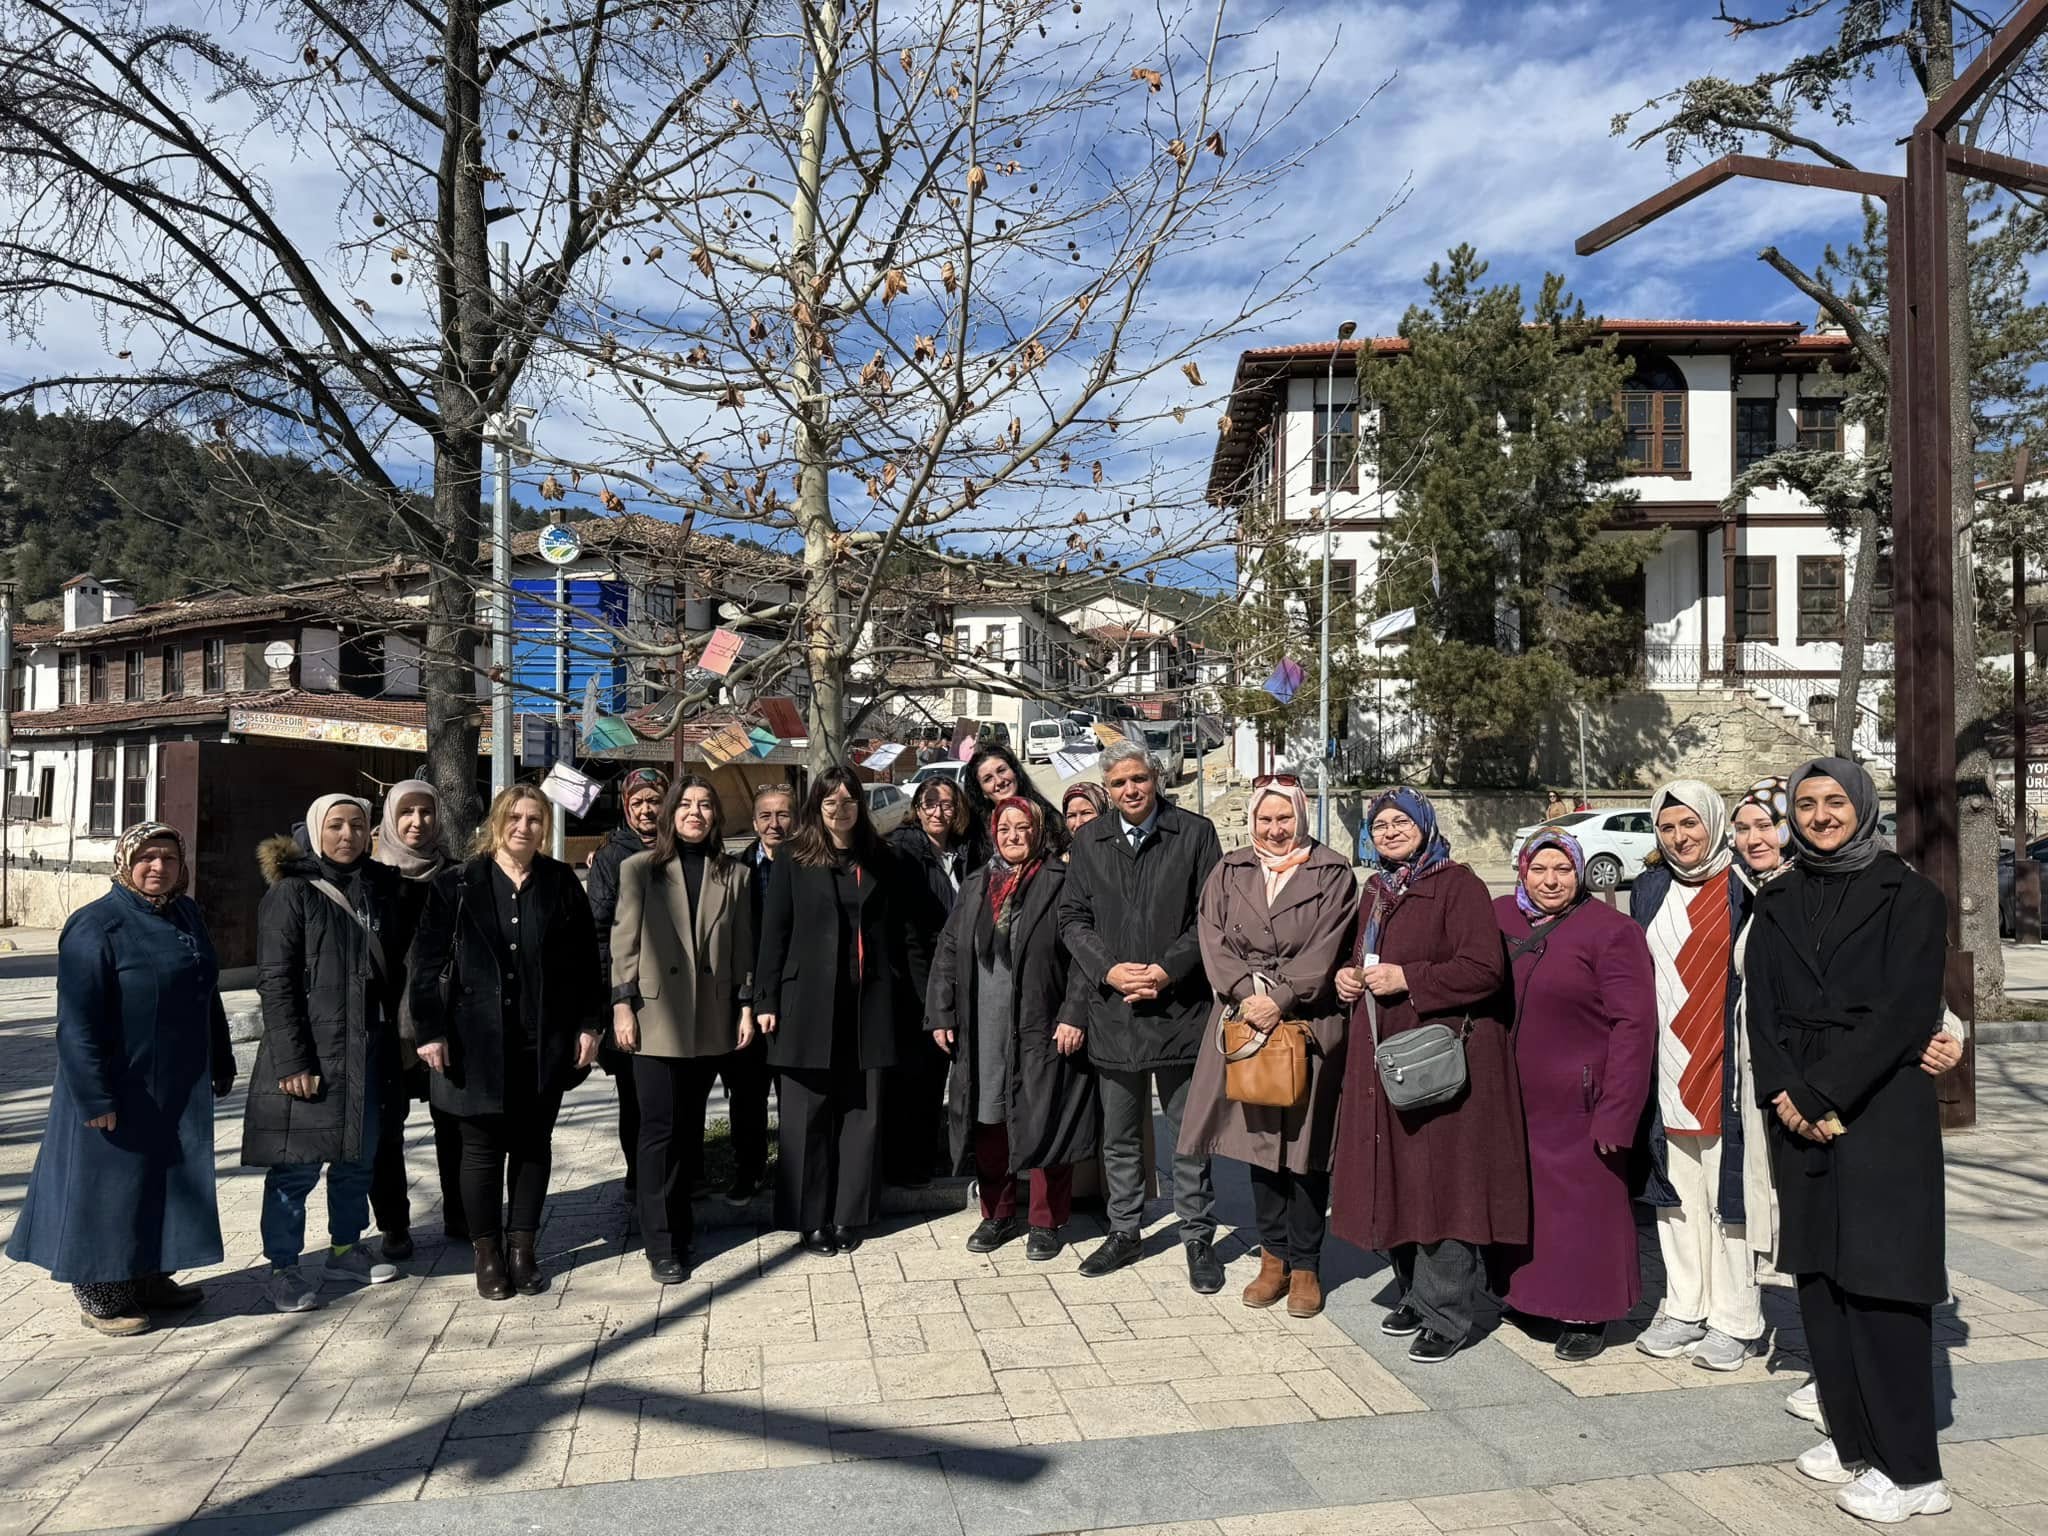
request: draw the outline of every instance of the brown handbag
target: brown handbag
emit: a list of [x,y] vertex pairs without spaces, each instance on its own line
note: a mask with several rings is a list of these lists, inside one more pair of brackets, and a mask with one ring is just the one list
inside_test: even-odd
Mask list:
[[[1302,1022],[1281,1020],[1269,1031],[1259,1031],[1237,1016],[1234,1004],[1219,1021],[1217,1043],[1225,1059],[1225,1096],[1233,1102],[1286,1109],[1298,1106],[1307,1095],[1309,1030]],[[1261,994],[1267,992],[1263,977],[1253,978]]]

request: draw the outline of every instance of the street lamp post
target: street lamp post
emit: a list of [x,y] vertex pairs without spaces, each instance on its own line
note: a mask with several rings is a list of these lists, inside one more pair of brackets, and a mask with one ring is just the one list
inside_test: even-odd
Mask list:
[[[1961,1018],[1974,1019],[1974,977],[1970,955],[1961,948],[1961,903],[1956,770],[1953,621],[1954,598],[1949,280],[1949,176],[1957,173],[2036,195],[2048,192],[2048,168],[1949,141],[1949,136],[1991,87],[2025,57],[2048,24],[2048,0],[2026,0],[1947,91],[1932,103],[1908,137],[1904,176],[1734,154],[1712,162],[1582,236],[1574,248],[1582,257],[1603,249],[1728,180],[1741,177],[1850,192],[1882,200],[1886,211],[1890,324],[1888,417],[1896,547],[1895,671],[1898,729],[1897,797],[1901,848],[1945,897],[1949,928],[1947,1003]],[[1975,1123],[1974,1038],[1958,1070],[1941,1079],[1944,1125],[1957,1129]]]
[[[1330,791],[1330,766],[1334,748],[1331,732],[1331,692],[1330,687],[1332,562],[1333,540],[1335,403],[1334,382],[1336,360],[1343,346],[1356,333],[1356,322],[1346,321],[1339,325],[1326,370],[1324,441],[1324,473],[1325,485],[1321,566],[1321,596],[1319,648],[1319,711],[1320,757],[1317,822],[1317,840],[1327,845]],[[1357,430],[1356,391],[1354,395],[1354,442]]]

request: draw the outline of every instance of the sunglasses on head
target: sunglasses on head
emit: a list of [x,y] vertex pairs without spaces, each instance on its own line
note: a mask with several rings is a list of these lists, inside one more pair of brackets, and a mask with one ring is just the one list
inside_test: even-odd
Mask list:
[[1251,783],[1254,790],[1268,787],[1297,788],[1302,787],[1302,780],[1298,775],[1291,773],[1269,773],[1255,776]]

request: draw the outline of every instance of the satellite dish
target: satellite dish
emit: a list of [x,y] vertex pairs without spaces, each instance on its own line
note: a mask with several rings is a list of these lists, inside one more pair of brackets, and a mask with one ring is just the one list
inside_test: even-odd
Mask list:
[[295,646],[289,640],[279,639],[266,646],[262,654],[262,658],[266,667],[274,671],[288,670],[296,656]]

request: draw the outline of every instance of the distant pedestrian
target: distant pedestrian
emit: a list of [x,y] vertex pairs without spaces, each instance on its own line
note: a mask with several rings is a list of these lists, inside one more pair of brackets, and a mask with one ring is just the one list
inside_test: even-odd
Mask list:
[[1573,804],[1561,790],[1552,790],[1545,812],[1545,820],[1555,820],[1572,812]]
[[[662,807],[670,789],[669,775],[660,768],[644,767],[629,771],[618,786],[623,818],[591,857],[587,890],[597,937],[600,971],[609,988],[612,971],[611,939],[619,895],[621,866],[629,858],[652,849],[660,829]],[[638,1150],[641,1138],[639,1101],[633,1084],[634,1054],[618,1048],[609,1031],[600,1049],[598,1064],[613,1080],[617,1102],[617,1124],[623,1171],[622,1197],[631,1220],[638,1215]]]
[[1594,1359],[1606,1348],[1605,1325],[1627,1315],[1641,1297],[1640,1261],[1628,1179],[1628,1160],[1650,1087],[1658,1033],[1653,968],[1644,934],[1627,916],[1590,896],[1581,846],[1565,832],[1550,828],[1532,835],[1519,853],[1519,888],[1493,905],[1508,947],[1514,988],[1515,1054],[1527,1124],[1532,1200],[1530,1241],[1498,1250],[1506,1306],[1526,1316],[1562,1323],[1553,1352],[1570,1363]]
[[[928,966],[921,964],[908,976],[909,986],[901,1003],[902,1061],[884,1082],[885,1113],[890,1125],[882,1156],[890,1183],[910,1187],[928,1186],[935,1166],[950,1161],[943,1147],[947,1139],[944,1106],[949,1063],[926,1032],[925,1006],[929,982]],[[967,815],[958,784],[934,777],[920,783],[913,797],[911,818],[892,831],[888,845],[903,864],[903,921],[919,929],[918,956],[933,954],[964,881],[973,873],[967,854]]]
[[58,946],[56,1070],[44,1131],[6,1253],[10,1259],[42,1268],[73,1288],[83,1326],[111,1337],[144,1332],[156,1311],[193,1307],[203,1298],[199,1287],[176,1284],[173,1272],[221,1263],[223,1250],[215,1187],[214,1102],[233,1090],[235,1063],[219,992],[217,958],[198,908],[187,894],[189,864],[181,834],[162,822],[141,822],[127,829],[116,846],[114,888],[67,919]]
[[1758,1099],[1773,1112],[1770,1151],[1781,1210],[1777,1266],[1797,1278],[1801,1315],[1830,1437],[1798,1458],[1802,1474],[1840,1487],[1836,1504],[1858,1518],[1885,1523],[1950,1509],[1938,1449],[1931,1308],[1946,1297],[1943,1149],[1935,1085],[1916,1065],[1931,1027],[1942,1017],[1948,919],[1940,890],[1879,844],[1877,790],[1861,766],[1831,756],[1809,762],[1789,776],[1794,867],[1759,890],[1747,961],[1751,993],[1746,1016]]
[[898,1021],[918,933],[903,917],[902,867],[873,829],[861,780],[843,765],[818,775],[805,799],[796,835],[775,861],[766,896],[755,995],[757,1021],[769,1037],[769,1058],[779,1077],[777,1224],[799,1232],[802,1247],[819,1255],[853,1251],[878,1212],[879,1126],[883,1073],[900,1064],[902,1047]]
[[456,1119],[462,1146],[462,1197],[479,1295],[496,1301],[547,1289],[536,1248],[552,1169],[552,1134],[565,1093],[588,1077],[603,1036],[607,996],[588,899],[572,868],[539,852],[548,839],[554,808],[534,785],[516,784],[496,794],[467,860],[434,880],[409,961],[410,998],[420,1058],[433,1072],[432,1103]]
[[[305,824],[313,852],[303,852],[291,836],[272,837],[259,846],[258,862],[269,885],[256,914],[263,1032],[248,1087],[242,1147],[242,1165],[265,1168],[261,1225],[264,1254],[271,1266],[267,1298],[279,1312],[304,1311],[316,1305],[322,1277],[379,1284],[398,1278],[395,1264],[362,1246],[384,1105],[399,1092],[397,1018],[403,956],[394,953],[400,881],[395,870],[370,858],[370,806],[358,797],[328,793],[312,802]],[[325,1168],[328,1241],[314,1279],[300,1270],[308,1196]]]
[[[1482,1291],[1482,1250],[1491,1245],[1526,1243],[1529,1230],[1527,1138],[1509,1028],[1511,1005],[1504,948],[1485,885],[1467,866],[1454,862],[1430,801],[1416,791],[1398,787],[1370,801],[1365,824],[1381,862],[1366,881],[1349,964],[1337,972],[1338,994],[1353,1006],[1333,1168],[1332,1230],[1356,1247],[1388,1253],[1399,1299],[1380,1324],[1384,1335],[1413,1338],[1408,1357],[1419,1364],[1447,1361],[1470,1340]],[[1454,1098],[1404,1109],[1389,1102],[1375,1048],[1434,1023],[1461,1040],[1467,1080]]]
[[[1125,741],[1102,752],[1101,769],[1115,812],[1086,824],[1075,843],[1058,911],[1062,935],[1087,985],[1088,1017],[1072,1021],[1087,1035],[1102,1106],[1102,1160],[1110,1233],[1080,1265],[1081,1276],[1098,1279],[1137,1261],[1141,1254],[1144,1195],[1142,1143],[1155,1089],[1168,1127],[1167,1146],[1177,1146],[1212,997],[1202,966],[1198,918],[1202,890],[1222,855],[1216,830],[1208,820],[1166,803],[1160,795],[1162,767],[1141,744]],[[1193,1290],[1204,1295],[1220,1291],[1225,1273],[1214,1251],[1214,1193],[1208,1156],[1176,1151],[1173,1157],[1174,1203]]]
[[[1099,1113],[1083,1030],[1071,1020],[1078,1011],[1074,967],[1060,932],[1056,908],[1067,870],[1047,857],[1049,841],[1039,804],[1015,795],[999,806],[991,839],[996,849],[987,865],[969,875],[937,942],[925,1012],[926,1026],[951,1062],[947,1097],[954,1168],[978,1174],[982,1221],[966,1241],[969,1252],[990,1253],[1022,1235],[1027,1259],[1044,1262],[1058,1257],[1071,1210],[1072,1164],[1094,1154],[1099,1132]],[[1029,1178],[1026,1216],[1017,1215],[1019,1176]]]
[[[1246,1307],[1268,1308],[1284,1298],[1293,1317],[1315,1316],[1324,1307],[1320,1276],[1346,1036],[1346,1011],[1333,982],[1357,913],[1357,883],[1347,859],[1311,837],[1306,797],[1292,775],[1255,783],[1246,811],[1252,844],[1225,853],[1201,893],[1199,929],[1205,972],[1217,1002],[1202,1039],[1178,1147],[1192,1154],[1227,1156],[1247,1165],[1262,1256],[1259,1273],[1242,1294]],[[1229,1098],[1220,1030],[1227,1010],[1258,1031],[1297,1021],[1308,1029],[1307,1087],[1299,1102],[1288,1107],[1241,1103]]]
[[[425,780],[408,779],[391,786],[373,842],[372,858],[396,870],[400,878],[392,939],[385,944],[387,957],[401,960],[407,954],[433,878],[453,861],[444,845],[439,792]],[[399,1088],[383,1106],[370,1199],[385,1258],[399,1264],[414,1256],[403,1135],[412,1100],[427,1098],[430,1073],[418,1061],[409,1007],[401,993],[398,1015]],[[460,1146],[453,1120],[430,1109],[443,1209],[443,1230],[450,1240],[469,1241],[460,1218],[459,1179]]]
[[650,852],[632,856],[621,867],[612,956],[613,1041],[636,1058],[632,1078],[640,1103],[641,1228],[652,1278],[662,1285],[681,1283],[689,1274],[694,1232],[692,1193],[703,1164],[706,1104],[712,1083],[755,1036],[751,999],[756,948],[748,872],[723,850],[721,802],[710,781],[694,775],[678,780],[661,807],[661,829]]
[[1746,1229],[1745,1144],[1739,1101],[1738,1055],[1733,1045],[1743,983],[1734,966],[1734,939],[1748,917],[1748,889],[1732,874],[1727,812],[1717,792],[1699,780],[1679,780],[1657,788],[1649,801],[1659,843],[1656,857],[1633,883],[1629,911],[1646,932],[1655,967],[1659,1033],[1646,1199],[1657,1207],[1656,1224],[1666,1290],[1657,1316],[1636,1342],[1638,1349],[1659,1359],[1689,1356],[1702,1368],[1731,1372],[1745,1364],[1764,1329],[1760,1295]]

